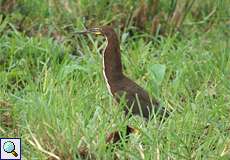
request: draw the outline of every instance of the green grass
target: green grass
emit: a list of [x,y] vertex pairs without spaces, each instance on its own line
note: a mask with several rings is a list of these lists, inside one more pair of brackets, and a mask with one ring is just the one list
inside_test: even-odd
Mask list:
[[[152,96],[156,96],[166,107],[175,110],[164,123],[154,119],[146,123],[141,118],[133,117],[129,119],[125,118],[120,107],[116,105],[106,89],[102,71],[102,61],[100,51],[105,45],[103,39],[89,35],[88,37],[80,36],[73,37],[73,33],[64,29],[67,25],[72,25],[75,30],[81,30],[83,26],[82,16],[96,6],[98,6],[95,12],[98,24],[107,24],[115,13],[110,10],[104,10],[102,5],[106,5],[106,0],[96,4],[83,0],[79,1],[80,6],[71,13],[65,12],[57,6],[49,8],[46,1],[36,1],[37,5],[33,5],[32,1],[21,0],[13,12],[7,13],[6,24],[0,23],[0,133],[0,137],[22,137],[23,159],[61,159],[79,159],[78,147],[87,147],[94,159],[112,159],[117,154],[122,159],[128,158],[133,159],[221,159],[226,160],[230,158],[230,118],[230,34],[229,21],[230,13],[227,9],[229,2],[223,0],[220,5],[216,5],[215,15],[209,19],[202,21],[210,12],[210,8],[214,7],[217,2],[205,1],[199,7],[210,6],[201,12],[201,23],[195,23],[196,19],[189,14],[181,31],[169,37],[156,37],[150,36],[146,33],[136,33],[131,37],[115,28],[120,35],[123,67],[126,75],[134,80],[149,92]],[[116,130],[125,130],[126,124],[131,124],[140,130],[140,135],[133,135],[127,144],[123,140],[119,146],[110,145],[108,149],[105,140],[106,134]],[[61,43],[51,35],[55,31],[65,37]],[[18,28],[18,24],[26,14],[26,17],[22,32]],[[125,3],[125,8],[131,8],[137,4],[130,0]],[[163,0],[161,7],[167,10],[167,3]],[[204,27],[212,24],[208,32],[204,32]],[[110,5],[123,3],[113,0]],[[44,32],[48,27],[48,32],[44,34],[38,34]],[[77,5],[75,1],[68,2]],[[61,13],[56,12],[60,9]]]

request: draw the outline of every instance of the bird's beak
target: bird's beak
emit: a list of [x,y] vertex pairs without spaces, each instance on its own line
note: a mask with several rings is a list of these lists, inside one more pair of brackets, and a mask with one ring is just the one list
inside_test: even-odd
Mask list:
[[77,34],[85,34],[83,35],[90,33],[88,30],[83,31],[75,32]]
[[88,31],[94,33],[96,35],[101,35],[102,33],[101,34],[101,29],[99,28],[90,28],[92,29],[88,29]]
[[102,35],[102,33],[99,28],[90,28],[92,29],[88,29],[84,31],[76,32],[78,34],[85,34],[92,33],[96,35]]

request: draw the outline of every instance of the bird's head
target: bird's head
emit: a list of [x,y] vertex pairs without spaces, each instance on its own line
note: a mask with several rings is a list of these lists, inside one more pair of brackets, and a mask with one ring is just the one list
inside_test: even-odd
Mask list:
[[76,33],[81,34],[86,34],[91,33],[97,35],[101,35],[107,37],[112,36],[110,35],[115,34],[115,32],[112,27],[108,26],[103,26],[105,27],[94,28],[90,28],[84,31],[78,32]]

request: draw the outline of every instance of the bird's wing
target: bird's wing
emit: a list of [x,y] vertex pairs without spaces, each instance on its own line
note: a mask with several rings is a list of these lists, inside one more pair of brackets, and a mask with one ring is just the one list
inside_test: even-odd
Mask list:
[[140,115],[148,119],[152,111],[152,106],[150,100],[145,97],[141,97],[143,96],[137,94],[133,94],[133,93],[122,90],[121,90],[117,92],[116,91],[115,96],[116,100],[120,103],[126,104],[125,105],[124,104],[125,108],[126,115],[130,113],[137,115]]
[[[137,84],[135,82],[131,81],[128,79],[126,79],[126,83],[130,84],[129,85],[125,85],[125,87],[120,89],[121,90],[116,91],[115,95],[115,99],[120,103],[121,102],[125,102],[126,104],[126,108],[125,110],[127,115],[130,111],[132,114],[143,115],[147,120],[152,113],[153,112],[160,112],[162,115],[164,111],[164,109],[160,108],[159,102],[154,98],[149,96],[147,92]],[[163,111],[162,114],[161,111],[162,111]]]

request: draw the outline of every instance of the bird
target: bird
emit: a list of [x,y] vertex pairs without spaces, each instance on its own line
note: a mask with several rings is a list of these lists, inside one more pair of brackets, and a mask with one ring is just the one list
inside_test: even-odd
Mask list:
[[[105,37],[107,43],[105,48],[102,54],[103,60],[103,73],[107,88],[110,93],[117,103],[120,103],[124,99],[126,103],[124,109],[126,116],[134,115],[138,115],[142,117],[147,120],[151,118],[153,113],[157,113],[161,116],[167,117],[168,113],[166,109],[160,105],[159,101],[155,98],[150,96],[147,91],[135,82],[126,76],[123,72],[121,57],[120,46],[119,42],[118,37],[113,27],[109,26],[101,26],[103,27],[90,28],[83,31],[77,32],[81,34],[86,34],[91,33]],[[107,137],[107,141],[111,141],[114,143],[121,139],[120,132],[114,132]],[[126,136],[133,132],[137,131],[136,129],[128,125],[126,129]]]

